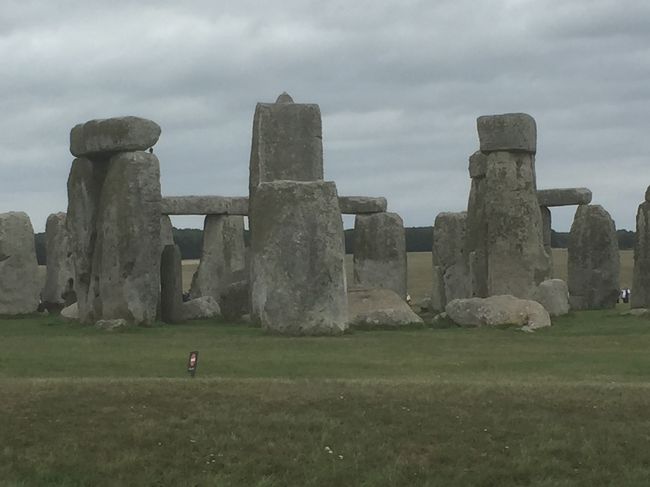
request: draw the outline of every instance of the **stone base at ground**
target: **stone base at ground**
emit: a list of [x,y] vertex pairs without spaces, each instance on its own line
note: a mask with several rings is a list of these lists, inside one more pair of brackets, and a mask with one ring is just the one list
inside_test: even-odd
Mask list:
[[422,318],[415,314],[407,303],[392,290],[378,288],[376,289],[349,289],[348,294],[348,307],[349,323],[351,327],[364,328],[394,328],[409,325],[419,325],[423,324]]
[[100,320],[95,323],[95,328],[107,331],[116,331],[127,328],[130,324],[124,319],[110,319],[108,320]]
[[219,304],[212,296],[205,296],[182,303],[182,319],[185,320],[210,319],[219,317],[221,313]]
[[468,326],[472,327],[509,325],[522,327],[529,330],[551,326],[551,320],[549,314],[542,305],[534,301],[521,299],[508,295],[502,295],[485,298],[456,299],[447,304],[445,311],[449,319],[461,326]]
[[251,203],[251,303],[253,316],[266,330],[285,335],[334,335],[343,333],[347,327],[347,300],[344,258],[343,227],[335,183],[331,182],[275,181],[258,185]]
[[558,279],[550,279],[541,283],[535,291],[532,298],[543,306],[551,316],[561,316],[566,314],[570,311],[568,287],[565,281]]
[[79,311],[78,304],[76,302],[66,307],[61,310],[60,315],[65,321],[79,321]]
[[250,314],[250,290],[248,281],[243,280],[231,283],[221,294],[220,299],[220,304],[222,316],[225,321],[232,322],[241,321],[245,315]]

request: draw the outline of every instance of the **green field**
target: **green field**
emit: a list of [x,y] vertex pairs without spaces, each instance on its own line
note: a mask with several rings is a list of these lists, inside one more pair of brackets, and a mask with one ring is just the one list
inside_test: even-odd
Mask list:
[[[253,327],[203,322],[190,325],[134,329],[112,334],[46,317],[0,320],[0,486],[80,485],[407,486],[540,486],[649,485],[650,473],[650,320],[621,315],[613,311],[578,313],[556,320],[553,327],[529,335],[513,329],[430,329],[355,333],[335,338],[285,338],[267,335]],[[189,378],[184,368],[189,350],[200,350],[199,370],[196,379]]]

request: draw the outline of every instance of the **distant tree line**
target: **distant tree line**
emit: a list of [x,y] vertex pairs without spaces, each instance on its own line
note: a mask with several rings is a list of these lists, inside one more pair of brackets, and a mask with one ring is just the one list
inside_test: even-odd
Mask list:
[[[179,246],[183,259],[200,259],[201,253],[203,231],[199,229],[180,229],[174,228],[173,231],[175,243]],[[430,227],[411,227],[405,229],[406,237],[406,252],[426,252],[431,251],[434,230]],[[624,250],[633,249],[635,240],[635,232],[623,229],[617,231],[619,249]],[[45,250],[45,233],[37,233],[35,237],[37,259],[40,265],[44,265],[46,261]],[[567,248],[569,233],[552,231],[551,238],[551,244],[553,248]],[[346,252],[350,254],[354,252],[353,230],[349,229],[344,231]],[[250,236],[248,231],[245,231],[245,241],[248,246]]]

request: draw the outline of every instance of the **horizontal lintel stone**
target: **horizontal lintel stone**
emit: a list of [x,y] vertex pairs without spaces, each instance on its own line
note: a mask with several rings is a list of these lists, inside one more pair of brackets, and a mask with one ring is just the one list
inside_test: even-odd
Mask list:
[[213,214],[236,215],[248,215],[249,209],[249,204],[248,197],[203,196],[169,196],[162,198],[162,214],[171,215],[209,215]]
[[538,190],[537,193],[538,201],[540,206],[549,207],[584,205],[591,203],[592,197],[592,192],[587,188],[561,188],[557,189],[546,189]]
[[154,146],[160,137],[161,129],[159,125],[150,120],[132,116],[91,120],[73,127],[70,134],[70,152],[77,157],[89,156],[105,154],[109,155],[118,152],[142,151]]
[[342,214],[365,214],[386,212],[387,208],[387,202],[386,198],[380,197],[348,196],[341,196],[338,198],[340,210]]
[[[249,202],[248,197],[231,197],[206,195],[208,196],[170,196],[162,198],[162,215],[205,215],[216,214],[239,215],[247,216],[249,212]],[[342,214],[368,214],[385,212],[387,208],[387,202],[385,198],[381,197],[347,196],[340,196],[339,201],[340,210]]]

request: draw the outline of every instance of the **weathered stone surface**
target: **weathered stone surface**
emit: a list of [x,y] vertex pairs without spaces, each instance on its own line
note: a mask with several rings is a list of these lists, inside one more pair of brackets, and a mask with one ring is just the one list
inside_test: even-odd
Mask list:
[[221,312],[218,302],[212,296],[205,296],[187,301],[182,304],[183,312],[183,320],[210,319],[219,317]]
[[433,231],[433,245],[432,250],[433,272],[434,277],[431,304],[433,310],[438,311],[444,310],[447,303],[454,299],[471,297],[472,285],[465,245],[467,217],[467,212],[450,213],[446,212],[438,215],[435,220]]
[[166,215],[161,215],[160,223],[161,229],[161,253],[165,246],[170,245],[174,245],[173,228],[170,218]]
[[341,334],[347,327],[347,301],[344,260],[343,228],[335,184],[331,182],[277,181],[259,184],[255,198],[251,200],[251,219],[255,222],[251,251],[251,274],[252,314],[264,328],[280,334],[299,335]]
[[571,308],[577,310],[614,308],[619,293],[619,273],[620,267],[618,245],[614,221],[606,210],[599,205],[580,205],[576,212],[569,236],[568,251],[568,283]]
[[155,320],[160,288],[160,255],[151,249],[159,249],[161,236],[160,217],[160,176],[158,159],[152,154],[141,152],[123,152],[114,156],[109,160],[97,211],[97,239],[94,250],[93,278],[98,283],[95,304],[95,318],[112,319],[122,318],[133,324],[151,325]]
[[546,189],[538,190],[537,193],[538,201],[540,206],[551,207],[581,205],[585,205],[591,203],[592,197],[592,192],[587,188],[562,188],[560,189]]
[[447,304],[446,309],[447,316],[458,325],[475,327],[482,326],[488,326],[511,325],[524,327],[529,330],[551,326],[551,322],[549,314],[542,305],[534,301],[521,299],[507,294],[485,298],[456,299]]
[[317,104],[294,104],[288,95],[282,94],[278,103],[258,103],[254,115],[250,166],[249,193],[253,198],[257,184],[279,180],[314,181],[323,179],[322,127],[320,110]]
[[[487,185],[485,178],[487,171],[487,156],[478,151],[470,157],[470,172],[472,180],[468,204],[467,219],[466,223],[465,252],[468,257],[468,264],[471,281],[472,296],[485,298],[488,294],[487,275],[487,222],[485,214],[485,204]],[[472,166],[481,168],[472,171]]]
[[182,264],[181,253],[178,245],[166,245],[162,253],[160,272],[161,298],[161,321],[168,323],[178,323],[182,321],[183,316],[182,303],[183,305]]
[[69,305],[76,301],[76,296],[74,289],[75,274],[72,248],[66,222],[66,213],[49,214],[46,224],[46,256],[47,260],[46,275],[46,282],[42,293],[41,300],[49,310],[52,306],[61,308]]
[[94,324],[95,328],[107,331],[118,331],[127,328],[130,324],[124,319],[108,319],[106,320],[99,320]]
[[190,294],[192,298],[204,296],[211,296],[219,301],[221,293],[233,280],[233,275],[242,271],[245,267],[244,220],[242,216],[209,215],[205,219],[201,260],[192,280]]
[[168,215],[241,215],[246,216],[249,212],[249,204],[248,197],[201,196],[169,196],[162,198],[162,213]]
[[222,291],[220,299],[220,304],[222,316],[226,321],[233,322],[241,321],[245,315],[250,315],[250,289],[248,280],[239,280],[230,284]]
[[632,308],[650,308],[650,202],[646,201],[638,207],[636,222],[636,238],[634,252],[634,265],[632,291],[630,302]]
[[342,214],[368,214],[385,212],[387,208],[387,202],[385,198],[381,197],[346,196],[342,196],[338,198],[340,210]]
[[570,311],[568,287],[566,283],[560,279],[551,279],[540,283],[533,296],[533,300],[541,304],[548,312],[550,316],[561,316],[566,314]]
[[552,240],[552,216],[551,212],[549,208],[541,205],[540,210],[542,225],[542,232],[544,249],[547,255],[548,259],[548,268],[552,270],[553,268]]
[[79,314],[78,303],[76,302],[64,308],[60,311],[60,316],[66,321],[79,321]]
[[350,326],[360,328],[396,328],[402,326],[423,324],[423,320],[417,315],[403,299],[390,289],[359,289],[348,290],[348,298],[349,306],[348,310]]
[[526,113],[509,113],[507,114],[480,116],[477,120],[478,133],[480,142],[480,151],[485,153],[501,151],[535,153],[537,136],[535,119]]
[[646,202],[650,202],[650,186],[649,186],[646,191],[645,196],[645,200]]
[[469,157],[469,173],[471,178],[485,178],[487,171],[487,156],[480,151],[477,151]]
[[535,189],[535,178],[534,155],[526,153],[502,152],[493,152],[488,155],[488,167],[485,182],[486,186],[483,200],[487,239],[487,295],[512,295],[522,298],[530,298],[536,286],[551,275],[550,260],[544,248],[542,220]]
[[[200,196],[170,196],[162,198],[162,214],[167,215],[234,215],[249,216],[249,197]],[[342,214],[367,214],[385,212],[387,208],[387,202],[385,198],[381,197],[349,196],[340,196],[339,201],[339,206]]]
[[34,232],[28,215],[23,212],[0,213],[0,314],[7,315],[14,315],[31,313],[36,311],[39,305],[39,297],[42,284],[39,278],[34,239]]
[[95,301],[98,294],[97,281],[92,278],[93,272],[93,256],[97,242],[97,214],[101,190],[106,173],[107,163],[94,163],[88,159],[78,158],[73,161],[67,184],[68,198],[68,206],[66,222],[69,231],[75,271],[75,277],[74,286],[79,306],[79,318],[82,323],[91,324],[95,323]]
[[110,154],[118,152],[145,150],[155,145],[159,138],[161,131],[160,126],[153,121],[137,117],[128,116],[115,118],[91,120],[73,127],[70,134],[70,152],[77,157],[101,154]]
[[354,285],[364,288],[382,288],[391,289],[405,300],[407,292],[407,274],[405,232],[403,222],[400,216],[395,213],[378,213],[369,215],[357,215],[355,220],[354,237]]

